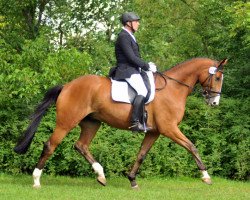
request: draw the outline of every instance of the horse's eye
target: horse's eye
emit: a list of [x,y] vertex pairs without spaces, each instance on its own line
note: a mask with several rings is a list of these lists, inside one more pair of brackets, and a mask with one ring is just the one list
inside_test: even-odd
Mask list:
[[204,96],[208,95],[208,91],[204,90],[202,94]]
[[220,81],[221,78],[220,77],[216,77],[215,79],[216,81]]

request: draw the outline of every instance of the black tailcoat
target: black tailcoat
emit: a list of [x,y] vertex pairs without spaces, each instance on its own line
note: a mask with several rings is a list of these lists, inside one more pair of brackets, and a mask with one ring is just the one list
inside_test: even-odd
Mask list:
[[114,80],[119,80],[123,79],[128,78],[133,74],[140,74],[140,72],[139,68],[140,68],[146,71],[150,68],[149,67],[148,63],[144,62],[141,58],[139,51],[139,47],[138,45],[131,36],[126,30],[122,30],[119,34],[117,40],[115,44],[115,52],[117,63],[117,67],[113,77]]

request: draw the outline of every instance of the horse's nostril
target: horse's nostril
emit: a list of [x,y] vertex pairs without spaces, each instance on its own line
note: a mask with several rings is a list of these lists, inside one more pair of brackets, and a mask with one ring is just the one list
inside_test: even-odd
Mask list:
[[219,104],[217,102],[213,102],[212,105],[215,106]]

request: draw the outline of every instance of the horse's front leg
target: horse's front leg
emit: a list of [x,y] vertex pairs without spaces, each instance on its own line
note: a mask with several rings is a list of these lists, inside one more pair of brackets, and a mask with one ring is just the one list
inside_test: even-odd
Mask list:
[[139,188],[136,182],[136,176],[140,166],[145,158],[148,152],[152,146],[158,138],[159,137],[159,133],[151,133],[147,132],[145,136],[142,143],[141,148],[137,156],[136,162],[134,164],[129,174],[128,175],[128,179],[130,180],[131,186],[133,189],[137,189]]
[[207,171],[205,166],[202,161],[195,146],[194,145],[179,129],[177,125],[168,125],[170,126],[166,127],[165,131],[162,131],[164,136],[168,137],[178,144],[186,149],[192,154],[194,159],[196,162],[199,169],[200,169],[203,176],[202,177],[203,182],[207,183],[208,184],[212,184],[211,178],[210,177]]

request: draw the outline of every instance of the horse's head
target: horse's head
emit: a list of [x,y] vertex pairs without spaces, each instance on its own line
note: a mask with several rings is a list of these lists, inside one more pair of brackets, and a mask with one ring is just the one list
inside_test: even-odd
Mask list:
[[220,62],[219,62],[218,66],[213,66],[209,67],[208,72],[205,72],[208,74],[206,78],[201,83],[201,84],[203,88],[203,95],[208,105],[214,106],[219,105],[220,96],[223,82],[223,72],[224,66],[227,62],[227,59],[224,59]]

